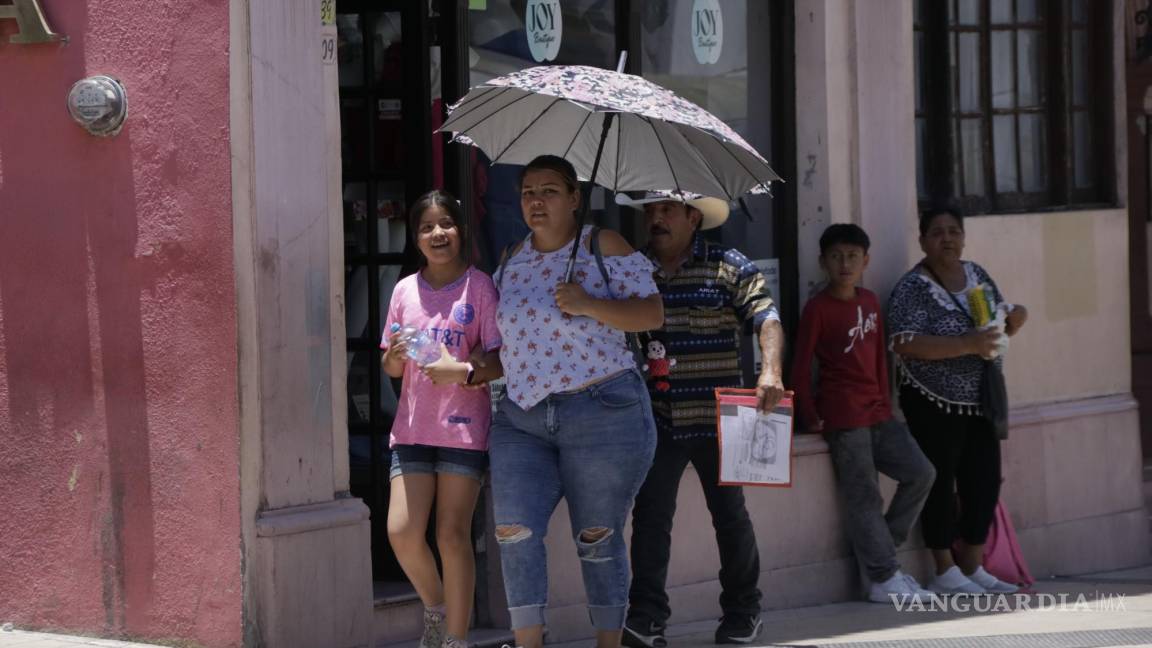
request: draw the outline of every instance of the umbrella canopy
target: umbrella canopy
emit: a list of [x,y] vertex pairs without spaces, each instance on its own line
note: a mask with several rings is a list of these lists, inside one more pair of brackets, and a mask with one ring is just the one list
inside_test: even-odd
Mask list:
[[[669,189],[731,199],[780,179],[762,156],[729,127],[707,111],[668,90],[637,76],[588,66],[540,66],[498,77],[472,89],[450,109],[450,117],[439,130],[454,133],[454,140],[480,147],[494,163],[526,164],[539,155],[554,154],[571,161],[580,177],[615,191]],[[615,116],[604,138],[603,123],[610,113]],[[598,168],[594,168],[598,151],[602,154]]]

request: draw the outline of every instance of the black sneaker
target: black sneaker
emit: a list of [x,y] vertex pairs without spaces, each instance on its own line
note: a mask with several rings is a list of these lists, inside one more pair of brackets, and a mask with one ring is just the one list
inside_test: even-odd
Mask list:
[[666,648],[667,642],[664,632],[666,627],[655,622],[643,623],[628,621],[624,627],[621,641],[622,645],[632,648]]
[[743,615],[727,615],[722,618],[715,635],[715,644],[744,644],[751,643],[760,635],[762,628],[762,622],[759,616]]

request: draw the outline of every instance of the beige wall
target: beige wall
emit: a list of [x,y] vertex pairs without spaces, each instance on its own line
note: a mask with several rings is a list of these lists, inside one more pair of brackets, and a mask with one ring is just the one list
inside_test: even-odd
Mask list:
[[[911,0],[797,0],[796,9],[798,215],[801,299],[823,278],[816,262],[819,235],[832,222],[854,222],[864,227],[873,240],[872,261],[864,284],[885,299],[898,277],[922,256],[917,243],[915,181],[914,80]],[[1013,344],[1007,369],[1012,398],[1020,405],[1130,392],[1127,272],[1127,212],[1115,210],[974,217],[969,220],[967,257],[984,265],[1009,298],[1029,306],[1032,320]],[[1116,169],[1124,169],[1124,146],[1118,137]],[[1123,65],[1121,45],[1114,52],[1118,67]],[[1122,74],[1114,89],[1123,98]],[[1123,173],[1117,174],[1117,186],[1124,184]]]
[[1006,364],[1007,377],[1014,406],[1127,393],[1131,388],[1129,314],[1127,211],[1120,209],[1111,210],[982,217],[968,219],[965,257],[986,267],[1008,300],[1027,305],[1030,318],[1023,332],[1012,340]]

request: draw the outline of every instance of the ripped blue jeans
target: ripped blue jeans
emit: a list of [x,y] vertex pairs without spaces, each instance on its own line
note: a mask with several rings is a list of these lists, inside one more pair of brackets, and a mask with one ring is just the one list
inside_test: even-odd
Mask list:
[[545,539],[550,519],[561,498],[567,501],[573,536],[579,556],[591,620],[597,630],[620,630],[624,623],[630,574],[624,535],[627,514],[651,464],[657,439],[647,389],[637,372],[629,370],[577,392],[553,394],[527,411],[506,398],[500,401],[490,431],[491,478],[497,537],[513,630],[543,624],[548,585]]

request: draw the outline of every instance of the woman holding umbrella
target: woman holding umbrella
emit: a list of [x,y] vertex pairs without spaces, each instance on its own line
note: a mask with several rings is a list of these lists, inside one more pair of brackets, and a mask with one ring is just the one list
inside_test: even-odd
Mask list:
[[489,439],[498,539],[517,644],[526,648],[541,646],[547,586],[544,535],[553,510],[561,497],[567,498],[598,646],[617,648],[625,613],[629,567],[621,534],[627,512],[649,468],[656,442],[647,389],[637,371],[623,333],[662,328],[664,316],[651,262],[612,231],[593,234],[574,214],[580,203],[576,172],[613,192],[667,187],[731,200],[779,179],[764,158],[720,119],[663,87],[624,72],[624,56],[616,72],[584,66],[543,66],[517,71],[475,87],[455,105],[440,130],[454,133],[454,140],[481,148],[493,163],[527,164],[521,183],[521,207],[531,235],[508,255],[496,278],[501,297],[497,318],[504,342],[501,352],[509,396],[498,404]]
[[[627,600],[629,568],[623,532],[627,513],[651,463],[657,437],[647,392],[624,334],[662,327],[663,309],[650,262],[615,232],[579,226],[576,213],[580,200],[576,174],[570,162],[555,156],[541,156],[527,164],[521,178],[521,207],[530,235],[507,252],[496,276],[501,295],[496,319],[505,343],[500,352],[507,379],[507,397],[499,402],[490,433],[490,452],[497,540],[501,553],[505,586],[517,647],[538,648],[543,644],[544,611],[548,593],[545,539],[550,518],[561,498],[566,499],[598,647],[619,647]],[[570,282],[565,280],[571,247],[578,238],[578,250]]]

